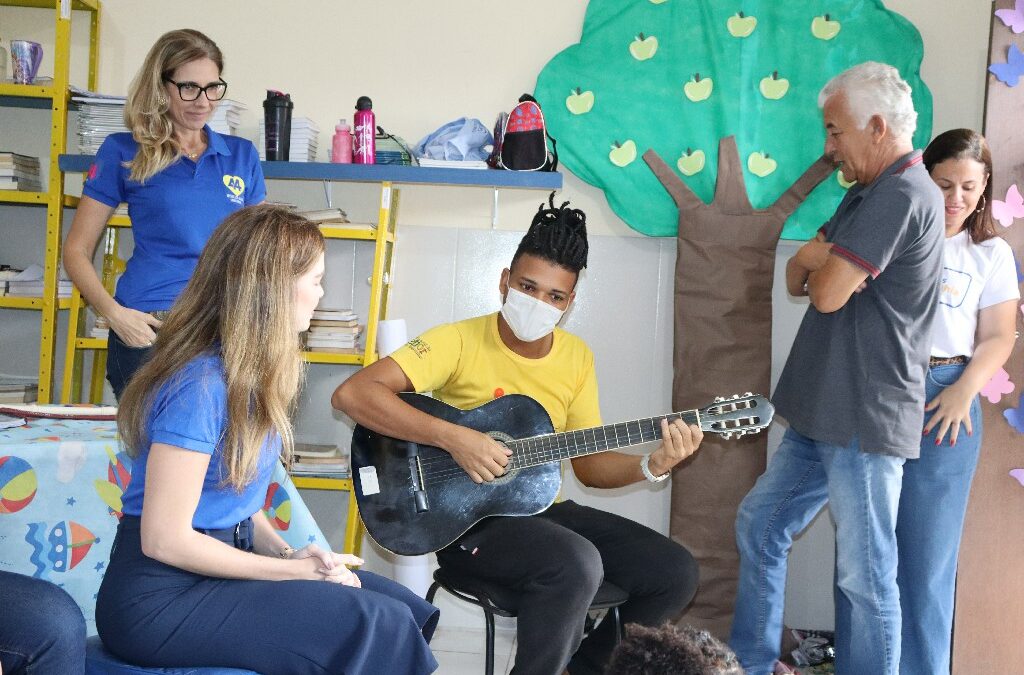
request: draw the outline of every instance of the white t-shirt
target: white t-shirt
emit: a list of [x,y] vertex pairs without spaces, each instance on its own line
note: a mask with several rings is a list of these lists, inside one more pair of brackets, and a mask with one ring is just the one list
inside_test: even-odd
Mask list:
[[936,357],[969,356],[973,354],[979,310],[1006,301],[1020,298],[1016,268],[1011,247],[1001,238],[995,237],[976,245],[965,230],[945,240],[943,266],[939,299],[939,310],[935,319],[931,355]]

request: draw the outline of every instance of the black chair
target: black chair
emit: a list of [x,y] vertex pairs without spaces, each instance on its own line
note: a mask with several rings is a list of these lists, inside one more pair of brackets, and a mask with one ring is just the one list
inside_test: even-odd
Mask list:
[[[482,608],[485,614],[486,632],[485,675],[494,675],[494,647],[495,635],[494,616],[514,617],[518,614],[519,594],[504,586],[476,578],[454,574],[442,568],[438,568],[433,575],[434,580],[427,593],[426,600],[432,602],[438,589],[443,588],[449,593],[465,601]],[[605,580],[598,590],[596,595],[589,608],[591,612],[607,609],[606,621],[609,617],[615,622],[617,640],[622,640],[624,628],[621,622],[618,607],[628,600],[628,595],[624,590]],[[587,631],[593,628],[595,621],[588,616]]]

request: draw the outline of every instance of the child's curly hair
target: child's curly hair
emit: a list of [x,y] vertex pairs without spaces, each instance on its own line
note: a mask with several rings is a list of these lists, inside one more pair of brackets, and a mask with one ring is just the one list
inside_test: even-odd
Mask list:
[[743,675],[744,671],[740,665],[735,654],[723,643],[706,631],[687,626],[679,629],[669,622],[657,628],[631,624],[626,626],[626,637],[614,650],[606,671],[606,675]]

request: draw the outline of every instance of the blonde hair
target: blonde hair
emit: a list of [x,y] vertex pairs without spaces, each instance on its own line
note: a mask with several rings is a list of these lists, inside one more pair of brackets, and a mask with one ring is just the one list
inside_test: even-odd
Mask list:
[[283,441],[282,457],[289,461],[294,444],[290,420],[304,372],[294,318],[294,296],[297,278],[311,269],[324,249],[324,238],[315,224],[281,207],[261,205],[243,208],[227,217],[214,232],[202,252],[194,274],[162,326],[149,360],[137,371],[121,396],[117,427],[130,456],[137,457],[148,442],[147,422],[155,393],[200,354],[218,354],[222,360],[227,393],[227,423],[220,445],[226,474],[222,481],[240,489],[255,478],[261,447],[269,433],[277,433]]
[[164,86],[165,78],[170,77],[176,69],[185,64],[204,58],[212,59],[220,73],[223,69],[223,56],[216,44],[201,32],[191,29],[181,29],[168,32],[161,36],[151,48],[130,86],[124,113],[125,123],[138,145],[137,155],[125,165],[130,169],[130,180],[142,183],[169,166],[182,154],[182,149],[173,136],[174,126],[168,114],[170,103]]

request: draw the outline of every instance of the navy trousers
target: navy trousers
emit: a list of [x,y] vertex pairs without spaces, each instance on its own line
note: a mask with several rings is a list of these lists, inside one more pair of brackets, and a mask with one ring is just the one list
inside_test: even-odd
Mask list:
[[148,358],[152,348],[148,347],[137,348],[126,345],[111,328],[108,337],[106,372],[107,379],[111,385],[115,398],[119,400],[121,394],[134,373]]
[[142,554],[138,518],[125,516],[120,524],[108,568],[97,599],[97,630],[107,649],[128,662],[151,667],[191,667],[214,666],[243,668],[265,673],[322,674],[430,673],[438,667],[428,644],[440,616],[437,609],[401,585],[369,572],[357,572],[363,588],[354,588],[322,581],[254,581],[204,577],[156,561]]

